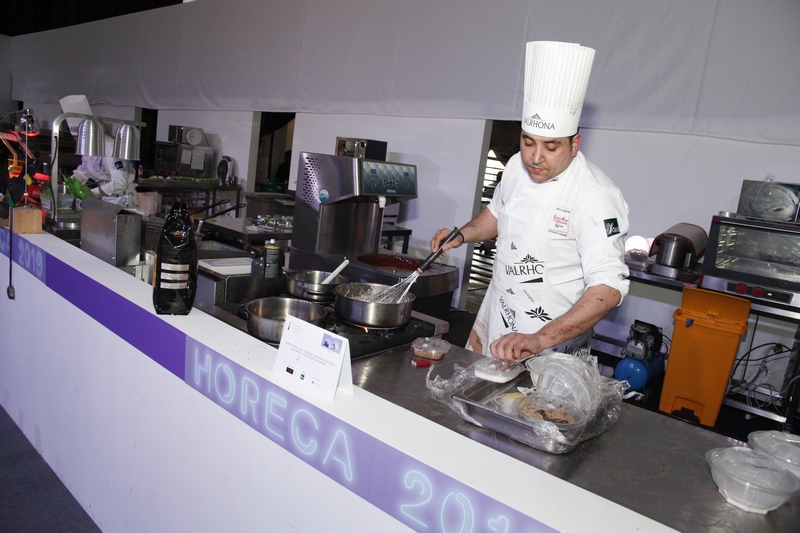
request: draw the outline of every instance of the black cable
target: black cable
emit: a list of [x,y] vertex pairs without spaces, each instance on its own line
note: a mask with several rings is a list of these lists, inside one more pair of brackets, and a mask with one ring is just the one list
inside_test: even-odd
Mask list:
[[[752,329],[753,333],[750,338],[750,348],[745,354],[742,359],[747,358],[747,362],[745,365],[741,379],[745,382],[747,368],[749,365],[749,358],[754,348],[752,346],[760,317],[760,315],[756,314],[755,322]],[[735,374],[735,368],[731,375],[733,377]],[[738,368],[738,362],[737,365]]]
[[13,244],[12,240],[13,232],[13,217],[14,207],[13,205],[9,211],[9,236],[8,240],[9,248],[9,284],[7,288],[7,297],[12,300],[16,299],[15,298],[15,292],[12,281],[13,250]]
[[[749,362],[756,362],[771,358],[778,355],[789,353],[795,351],[800,348],[800,344],[794,348],[788,349],[790,348],[785,347],[780,343],[774,343],[773,348],[777,350],[772,353],[761,357],[750,359]],[[785,348],[779,351],[776,349],[781,347]]]
[[760,345],[751,348],[743,354],[741,358],[737,359],[733,369],[731,373],[731,376],[735,375],[739,365],[743,360],[747,359],[748,361],[748,365],[745,365],[745,369],[749,365],[750,360],[749,357],[752,352],[756,350],[768,346],[772,346],[774,347],[783,345],[779,343],[771,343],[764,343]]

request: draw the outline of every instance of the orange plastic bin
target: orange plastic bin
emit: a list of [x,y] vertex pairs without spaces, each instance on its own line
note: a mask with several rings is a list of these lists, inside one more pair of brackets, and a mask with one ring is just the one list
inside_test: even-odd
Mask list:
[[661,411],[711,427],[715,425],[725,394],[742,335],[747,331],[747,323],[750,311],[750,302],[742,298],[712,291],[693,288],[683,288],[681,307],[674,312],[675,326],[659,406]]

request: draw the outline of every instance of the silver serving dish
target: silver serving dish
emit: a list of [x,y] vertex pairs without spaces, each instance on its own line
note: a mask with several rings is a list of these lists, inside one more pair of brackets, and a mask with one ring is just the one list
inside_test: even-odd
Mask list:
[[522,419],[516,415],[512,409],[503,407],[496,399],[504,394],[511,394],[517,392],[518,387],[530,388],[532,384],[530,374],[526,372],[518,377],[506,383],[498,383],[487,381],[482,381],[452,396],[453,400],[461,404],[468,415],[481,425],[489,429],[537,449],[556,454],[566,453],[574,449],[579,444],[561,435],[550,427],[542,431],[542,426]]

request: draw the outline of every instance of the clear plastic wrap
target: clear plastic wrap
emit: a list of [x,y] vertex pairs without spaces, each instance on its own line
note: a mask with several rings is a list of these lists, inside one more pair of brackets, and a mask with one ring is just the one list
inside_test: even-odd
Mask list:
[[[565,453],[574,449],[581,442],[599,435],[611,428],[619,419],[623,397],[629,387],[627,382],[614,380],[600,375],[595,356],[585,355],[577,356],[554,352],[530,359],[526,363],[530,376],[524,375],[507,384],[489,383],[475,376],[476,363],[466,368],[455,366],[455,373],[448,379],[428,376],[427,385],[434,399],[446,404],[464,419],[474,424],[494,430],[533,447],[552,453]],[[570,413],[569,424],[554,413]]]

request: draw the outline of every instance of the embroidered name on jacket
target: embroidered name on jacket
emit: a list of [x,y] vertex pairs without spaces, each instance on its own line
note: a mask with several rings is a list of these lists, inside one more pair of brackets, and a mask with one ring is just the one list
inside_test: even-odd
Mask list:
[[548,232],[562,236],[567,236],[569,231],[571,209],[563,207],[556,207],[548,226]]
[[545,263],[536,259],[529,254],[520,261],[510,265],[505,265],[505,271],[506,275],[517,277],[531,277],[533,278],[526,281],[522,281],[521,283],[540,283],[544,280],[542,277],[545,271]]

